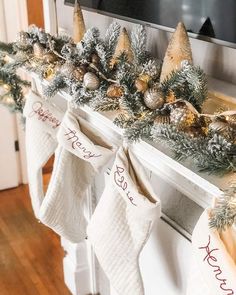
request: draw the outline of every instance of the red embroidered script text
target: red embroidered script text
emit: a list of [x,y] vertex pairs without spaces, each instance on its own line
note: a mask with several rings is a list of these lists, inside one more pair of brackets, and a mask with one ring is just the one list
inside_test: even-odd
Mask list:
[[69,128],[66,129],[68,129],[68,133],[63,134],[68,137],[66,139],[72,141],[71,145],[73,149],[78,149],[84,154],[83,157],[85,159],[87,159],[99,157],[103,156],[101,154],[97,154],[93,153],[87,148],[86,149],[85,144],[82,143],[79,138],[76,134],[76,131]]
[[132,205],[137,206],[134,202],[134,200],[132,196],[130,196],[130,190],[128,188],[128,184],[125,178],[122,174],[124,173],[125,169],[116,165],[116,169],[114,173],[114,178],[115,184],[123,190],[126,194],[129,200],[132,204]]
[[211,249],[210,246],[211,241],[211,237],[209,234],[209,240],[206,246],[200,247],[198,249],[205,250],[206,254],[206,255],[203,260],[205,262],[211,267],[214,274],[215,279],[217,280],[219,284],[219,288],[223,291],[225,292],[221,294],[228,295],[232,295],[236,293],[232,290],[233,289],[227,288],[227,279],[223,278],[223,273],[220,267],[217,263],[217,257],[213,255],[216,255],[216,251],[220,251],[218,250],[220,249],[216,248]]
[[42,102],[38,101],[36,101],[32,106],[32,112],[29,113],[28,117],[30,118],[34,116],[35,115],[37,115],[38,119],[38,120],[42,120],[44,122],[48,121],[51,125],[52,123],[52,128],[57,128],[61,123],[53,114],[50,110],[46,109],[47,110],[43,109],[43,105]]

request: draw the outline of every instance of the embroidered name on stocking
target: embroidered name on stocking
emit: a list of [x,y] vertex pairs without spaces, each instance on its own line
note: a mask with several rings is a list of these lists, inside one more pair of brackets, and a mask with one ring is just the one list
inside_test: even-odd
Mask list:
[[43,103],[39,101],[37,101],[32,104],[32,112],[29,113],[28,117],[30,118],[36,115],[38,119],[38,120],[42,120],[44,122],[48,122],[53,125],[52,126],[53,129],[57,128],[61,123],[53,114],[49,109],[44,109],[43,107]]
[[121,174],[123,174],[125,170],[124,168],[117,165],[116,166],[116,170],[114,172],[114,180],[115,184],[125,192],[127,197],[132,205],[137,206],[134,202],[134,198],[131,196],[129,195],[131,194],[129,188],[128,189],[128,184],[126,180],[124,175]]
[[224,275],[221,268],[217,263],[218,259],[217,261],[216,253],[217,251],[221,251],[217,248],[212,248],[211,250],[211,237],[209,234],[209,240],[206,246],[200,247],[198,248],[200,249],[204,251],[205,251],[206,256],[204,257],[203,262],[206,262],[211,269],[214,274],[215,279],[218,281],[219,287],[223,292],[222,294],[227,295],[232,295],[236,293],[231,289],[227,287],[227,279],[224,278]]
[[83,153],[82,154],[84,159],[88,159],[100,157],[103,155],[99,154],[96,154],[90,151],[90,149],[86,147],[86,144],[81,142],[81,141],[77,135],[76,131],[69,128],[67,128],[68,132],[64,134],[67,138],[68,141],[71,141],[71,144],[72,148],[76,150],[76,149]]

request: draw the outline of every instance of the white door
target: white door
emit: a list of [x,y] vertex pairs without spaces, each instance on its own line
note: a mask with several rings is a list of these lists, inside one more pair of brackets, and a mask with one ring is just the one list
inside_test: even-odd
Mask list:
[[15,150],[15,136],[16,124],[14,115],[10,114],[8,110],[1,106],[0,109],[0,190],[12,187],[17,187],[19,182],[18,171],[18,167],[17,154]]
[[[4,189],[18,186],[20,182],[21,177],[20,176],[19,153],[15,151],[16,142],[18,138],[17,125],[16,115],[11,113],[6,109],[0,105],[0,190]],[[27,24],[27,20],[22,21],[22,16],[27,14],[25,8],[26,8],[25,1],[10,0],[0,0],[0,41],[13,41],[15,38],[18,31],[25,27],[25,21]]]

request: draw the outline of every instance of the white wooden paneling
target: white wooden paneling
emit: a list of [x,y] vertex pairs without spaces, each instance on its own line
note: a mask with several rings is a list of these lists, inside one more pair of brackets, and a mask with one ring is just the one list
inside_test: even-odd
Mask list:
[[[19,152],[16,153],[14,143],[18,138],[17,129],[17,125],[16,116],[10,113],[5,108],[1,107],[0,110],[0,168],[0,189],[10,188],[18,185],[21,177],[20,164]],[[0,0],[0,41],[11,41],[15,40],[18,29],[19,30],[26,27],[27,20],[26,5],[25,0],[23,0],[20,2],[16,0]]]
[[15,120],[15,116],[10,115],[8,110],[1,106],[0,107],[0,190],[18,186],[18,166],[17,155],[15,151],[14,141],[16,140],[15,133],[16,124]]

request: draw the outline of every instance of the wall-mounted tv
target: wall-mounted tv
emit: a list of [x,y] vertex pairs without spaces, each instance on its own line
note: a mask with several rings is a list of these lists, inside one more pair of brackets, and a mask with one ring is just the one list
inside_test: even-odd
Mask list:
[[[134,21],[169,30],[175,28],[179,21],[183,21],[190,35],[201,39],[218,43],[233,47],[236,47],[236,0],[79,0],[83,9],[94,10],[100,13],[113,16],[119,18]],[[74,0],[65,0],[65,4],[74,5]]]

